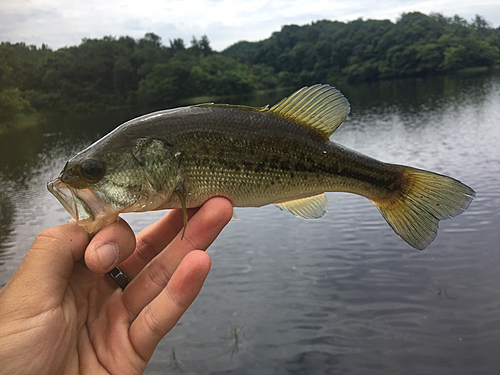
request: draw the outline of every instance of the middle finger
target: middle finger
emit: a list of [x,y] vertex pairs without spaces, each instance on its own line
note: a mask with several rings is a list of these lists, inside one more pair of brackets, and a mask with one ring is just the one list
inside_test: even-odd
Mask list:
[[[162,218],[141,231],[136,237],[136,244],[135,249],[129,258],[128,258],[119,265],[122,270],[132,279],[157,255],[175,238],[183,226],[182,209],[172,209]],[[188,209],[188,221],[201,208],[199,208]]]

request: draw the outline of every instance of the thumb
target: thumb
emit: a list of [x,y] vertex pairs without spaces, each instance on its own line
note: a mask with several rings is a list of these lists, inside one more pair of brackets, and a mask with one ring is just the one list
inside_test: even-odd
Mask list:
[[18,284],[28,291],[37,290],[40,296],[52,296],[58,298],[63,294],[76,261],[83,257],[86,248],[89,242],[89,237],[85,230],[72,220],[71,222],[55,227],[44,230],[38,234],[29,250],[18,269],[11,280],[14,283]]

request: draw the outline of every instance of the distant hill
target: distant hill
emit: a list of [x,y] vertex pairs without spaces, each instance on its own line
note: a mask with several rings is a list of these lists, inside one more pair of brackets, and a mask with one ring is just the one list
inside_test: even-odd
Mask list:
[[202,96],[231,95],[278,87],[296,87],[320,82],[367,81],[391,78],[440,74],[480,67],[484,70],[500,62],[500,35],[480,16],[469,22],[458,16],[447,18],[440,14],[427,15],[417,12],[404,14],[394,23],[388,20],[356,20],[348,23],[324,20],[303,26],[287,25],[264,40],[257,42],[238,42],[220,53],[212,50],[207,36],[192,39],[188,47],[182,39],[169,40],[169,46],[163,45],[159,36],[149,32],[139,41],[127,36],[96,39],[84,39],[80,45],[53,50],[44,45],[40,48],[22,43],[13,44],[3,41],[0,46],[0,109],[4,118],[39,110],[86,113],[124,106],[164,107],[181,99]]
[[346,79],[352,81],[367,81],[388,78],[438,74],[481,66],[491,66],[499,62],[500,37],[497,30],[491,28],[487,21],[479,15],[470,23],[458,16],[447,18],[440,14],[427,15],[416,12],[403,14],[395,24],[388,20],[365,20],[360,19],[347,23],[324,20],[303,26],[287,25],[267,39],[252,43],[243,41],[235,44],[226,49],[222,53],[246,64],[272,67],[275,73],[281,75],[280,84],[304,84],[313,82]]

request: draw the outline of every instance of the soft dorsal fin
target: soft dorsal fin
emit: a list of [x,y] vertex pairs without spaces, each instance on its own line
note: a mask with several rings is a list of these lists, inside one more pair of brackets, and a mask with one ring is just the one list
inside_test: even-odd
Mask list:
[[283,210],[288,210],[294,215],[301,218],[308,219],[317,219],[322,217],[326,212],[328,203],[326,197],[324,193],[310,197],[275,203],[275,206]]
[[339,126],[344,122],[350,111],[350,106],[348,100],[336,89],[328,85],[322,85],[318,84],[310,87],[305,87],[295,92],[289,97],[284,99],[269,109],[269,112],[300,122],[317,130],[321,133],[328,139]]

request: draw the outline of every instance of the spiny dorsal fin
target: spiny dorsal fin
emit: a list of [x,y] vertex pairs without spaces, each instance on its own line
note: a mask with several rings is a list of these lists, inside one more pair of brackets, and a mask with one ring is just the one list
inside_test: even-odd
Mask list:
[[350,111],[350,106],[348,100],[336,89],[328,85],[322,85],[318,84],[310,87],[305,87],[297,91],[289,97],[284,99],[269,109],[269,112],[300,122],[317,130],[323,134],[328,139],[338,127],[344,122]]
[[283,210],[288,210],[294,215],[301,218],[308,219],[317,219],[322,217],[326,212],[328,204],[324,193],[318,195],[310,197],[292,200],[283,202],[275,203],[275,206]]

